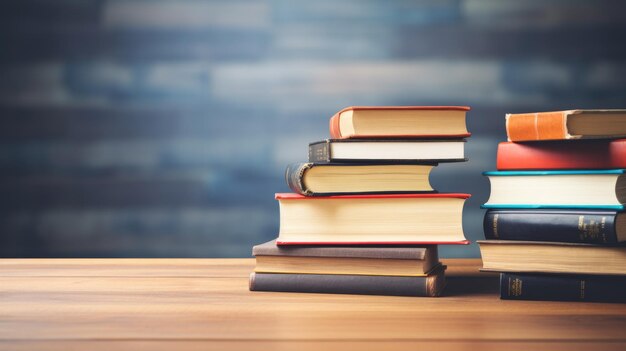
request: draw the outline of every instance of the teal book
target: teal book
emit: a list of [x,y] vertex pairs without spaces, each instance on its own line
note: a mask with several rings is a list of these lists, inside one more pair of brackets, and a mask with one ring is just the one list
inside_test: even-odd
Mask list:
[[494,171],[482,173],[490,179],[491,187],[490,199],[481,207],[491,209],[539,209],[543,208],[562,209],[584,209],[623,210],[626,203],[626,177],[624,169],[614,169],[610,170],[570,170],[548,171]]

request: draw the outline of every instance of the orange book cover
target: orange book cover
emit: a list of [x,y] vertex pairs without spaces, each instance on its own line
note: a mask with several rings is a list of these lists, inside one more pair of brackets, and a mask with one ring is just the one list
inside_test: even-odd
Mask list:
[[506,114],[506,129],[509,142],[510,141],[554,140],[565,139],[570,139],[566,126],[567,116],[573,111],[558,111],[554,112],[525,113],[519,114]]
[[514,142],[551,140],[586,139],[616,139],[626,137],[626,110],[622,109],[575,109],[561,111],[506,114],[506,128],[508,140]]

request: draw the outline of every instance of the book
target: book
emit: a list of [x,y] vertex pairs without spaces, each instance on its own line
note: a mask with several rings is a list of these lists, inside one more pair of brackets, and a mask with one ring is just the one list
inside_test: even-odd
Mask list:
[[570,208],[622,210],[626,201],[626,177],[623,169],[617,170],[579,170],[557,171],[503,171],[485,172],[484,175],[488,176],[491,184],[490,198],[483,208]]
[[500,278],[500,298],[508,300],[541,300],[564,301],[585,301],[608,302],[626,302],[626,276],[620,276],[569,275],[565,274],[558,275],[549,274],[501,273]]
[[497,156],[497,170],[544,170],[567,169],[615,169],[626,168],[626,139],[612,140],[588,140],[549,141],[537,143],[523,143],[503,142],[498,145]]
[[379,295],[404,296],[431,297],[440,296],[445,284],[444,267],[439,268],[427,276],[417,277],[355,275],[297,274],[251,273],[249,281],[249,290],[254,291],[292,292],[315,293],[350,294]]
[[506,130],[509,141],[558,140],[588,138],[606,138],[613,139],[626,136],[626,110],[621,109],[609,110],[590,110],[578,109],[572,110],[547,112],[512,114],[506,114]]
[[414,244],[418,245],[437,244],[469,244],[464,235],[462,225],[462,213],[465,200],[471,195],[465,194],[432,194],[350,195],[315,197],[308,197],[297,194],[276,194],[275,198],[279,201],[280,215],[280,227],[277,245],[299,245],[306,244],[329,245],[395,245]]
[[433,166],[429,165],[385,164],[327,164],[302,163],[289,165],[286,169],[285,176],[288,185],[294,192],[308,196],[351,194],[402,193],[429,192],[434,191],[429,181],[429,176]]
[[347,139],[343,140],[335,139],[330,139],[309,144],[308,161],[316,163],[343,162],[391,163],[428,163],[461,162],[466,161],[464,148],[465,144],[465,139],[449,140],[442,139],[438,140],[376,139]]
[[585,244],[525,241],[484,240],[478,241],[483,262],[483,270],[488,271],[511,272],[559,273],[614,275],[626,275],[626,246],[605,246]]
[[373,247],[369,246],[362,247],[304,246],[276,246],[277,241],[273,240],[253,247],[253,254],[256,258],[255,272],[260,273],[322,274],[375,275],[408,276],[424,276],[439,265],[437,245],[420,246]]
[[396,138],[401,137],[408,138],[425,138],[442,137],[447,138],[454,137],[461,138],[470,136],[466,126],[466,114],[471,108],[464,106],[351,106],[343,109],[330,118],[330,136],[335,139],[358,138]]
[[506,240],[537,241],[604,244],[615,244],[626,241],[626,214],[614,211],[568,210],[552,210],[548,209],[536,210],[502,210],[498,209],[486,211],[483,223],[484,234],[486,239]]

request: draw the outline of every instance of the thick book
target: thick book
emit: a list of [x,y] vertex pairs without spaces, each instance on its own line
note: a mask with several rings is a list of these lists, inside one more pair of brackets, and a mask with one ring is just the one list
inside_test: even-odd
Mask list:
[[403,296],[430,297],[440,296],[445,285],[444,267],[439,268],[427,276],[419,277],[384,276],[354,275],[299,274],[251,273],[249,281],[249,290],[254,291],[293,292],[312,293],[351,294]]
[[614,211],[582,210],[552,210],[548,209],[536,210],[498,210],[488,210],[484,217],[483,228],[486,239],[505,240],[538,241],[607,244],[615,244],[626,241],[626,213]]
[[343,109],[335,114],[330,120],[330,136],[336,139],[359,138],[448,138],[452,137],[461,138],[470,136],[466,126],[466,114],[471,108],[464,106],[351,106]]
[[587,138],[603,138],[614,139],[626,136],[626,110],[621,109],[609,110],[587,110],[579,109],[573,110],[546,112],[511,114],[506,114],[506,130],[509,141],[561,140]]
[[618,140],[603,140],[549,141],[538,143],[522,143],[504,142],[499,144],[497,152],[497,170],[546,170],[569,169],[621,169],[626,168],[626,138]]
[[462,222],[462,214],[465,201],[470,195],[466,194],[432,193],[426,194],[351,195],[314,197],[308,197],[298,194],[276,194],[280,209],[280,227],[277,245],[302,245],[306,244],[329,245],[400,245],[413,244],[417,245],[440,244],[469,244],[463,233]]
[[330,139],[309,144],[308,162],[323,163],[335,162],[348,163],[352,162],[383,163],[424,163],[463,162],[467,160],[465,156],[465,139],[452,140],[438,139],[419,140],[397,139]]
[[491,185],[490,199],[482,208],[569,208],[594,209],[623,210],[626,202],[626,177],[622,168],[617,170],[573,170],[551,171],[496,171],[483,173],[489,178]]
[[588,244],[564,243],[529,241],[484,240],[478,241],[480,248],[484,271],[512,272],[560,273],[607,275],[626,275],[626,246],[604,246]]
[[514,300],[572,301],[613,302],[626,302],[626,276],[610,276],[576,275],[560,274],[562,275],[546,274],[501,273],[500,278],[500,299]]
[[288,185],[294,192],[308,196],[316,196],[350,194],[405,193],[430,192],[434,191],[429,181],[429,176],[433,167],[432,165],[384,164],[328,164],[300,163],[290,165],[286,168],[285,177]]
[[386,246],[378,247],[368,246],[362,247],[352,246],[276,246],[277,241],[273,240],[253,247],[253,254],[256,259],[255,272],[260,273],[322,274],[375,275],[406,276],[424,276],[439,265],[437,245],[420,246]]

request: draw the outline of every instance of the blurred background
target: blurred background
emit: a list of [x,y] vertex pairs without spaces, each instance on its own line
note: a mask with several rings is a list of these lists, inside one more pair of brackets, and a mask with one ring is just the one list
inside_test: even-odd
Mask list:
[[[329,116],[348,105],[468,105],[473,108],[467,119],[472,136],[467,145],[470,163],[445,164],[436,169],[431,182],[441,191],[473,193],[464,210],[465,235],[473,241],[482,238],[482,211],[478,206],[488,198],[489,185],[480,172],[495,169],[496,143],[505,140],[504,113],[579,108],[626,108],[626,7],[622,1],[488,0],[457,0],[399,1],[371,0],[264,1],[134,0],[24,0],[0,1],[0,257],[249,257],[252,245],[274,238],[278,229],[278,208],[272,194],[288,190],[282,176],[287,163],[307,160],[307,143],[327,138]],[[441,250],[442,257],[478,257],[477,245],[445,248]]]

